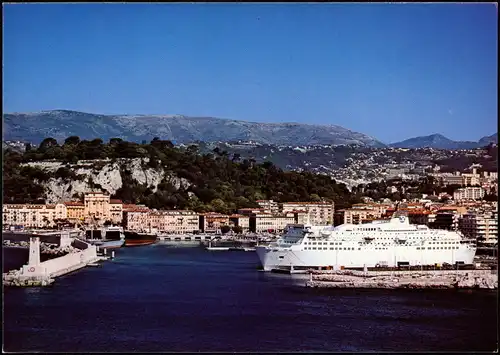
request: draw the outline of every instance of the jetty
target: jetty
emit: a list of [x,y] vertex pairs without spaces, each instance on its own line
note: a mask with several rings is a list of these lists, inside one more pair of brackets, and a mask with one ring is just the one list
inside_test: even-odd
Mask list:
[[12,270],[7,273],[3,273],[3,286],[47,286],[52,284],[56,278],[82,268],[88,265],[103,260],[98,256],[96,247],[82,240],[70,237],[70,233],[63,231],[60,236],[61,240],[60,247],[66,247],[69,245],[73,246],[73,252],[69,252],[68,254],[41,262],[40,259],[40,236],[32,235],[29,238],[29,259],[28,264],[23,266],[17,270]]
[[483,289],[498,290],[498,277],[497,270],[491,270],[480,269],[478,270],[439,270],[433,271],[429,270],[413,271],[366,271],[344,270],[336,270],[310,271],[310,280],[306,282],[306,287],[319,288],[345,288],[400,289]]

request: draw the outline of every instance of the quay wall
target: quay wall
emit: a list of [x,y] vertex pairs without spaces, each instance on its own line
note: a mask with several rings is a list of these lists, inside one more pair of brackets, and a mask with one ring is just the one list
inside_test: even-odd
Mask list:
[[76,253],[72,253],[56,258],[45,261],[37,265],[24,265],[22,268],[22,277],[49,277],[51,278],[59,276],[85,266],[88,263],[97,259],[97,252],[95,246],[89,246],[88,248]]
[[328,288],[383,288],[387,289],[408,288],[473,288],[498,289],[498,275],[496,270],[448,270],[444,271],[405,271],[383,272],[372,272],[346,271],[310,273],[310,279],[305,285],[309,287]]
[[496,274],[496,270],[487,270],[489,269],[481,270],[440,270],[426,270],[418,271],[420,270],[407,271],[403,270],[385,271],[367,271],[367,272],[355,270],[327,270],[319,271],[315,270],[311,271],[313,278],[317,275],[349,275],[361,277],[371,277],[394,276],[398,276],[427,275],[448,275],[452,276],[457,275],[462,275],[473,274],[478,277],[482,277],[493,273]]

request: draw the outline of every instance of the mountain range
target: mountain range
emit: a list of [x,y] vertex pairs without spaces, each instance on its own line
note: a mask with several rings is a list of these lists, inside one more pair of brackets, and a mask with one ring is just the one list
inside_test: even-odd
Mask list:
[[93,139],[98,137],[106,141],[114,137],[136,142],[149,141],[156,137],[173,141],[178,144],[199,141],[252,141],[257,143],[290,146],[323,145],[360,145],[370,147],[381,148],[389,146],[409,148],[430,147],[438,149],[469,149],[486,145],[490,142],[497,142],[497,134],[483,138],[477,142],[455,142],[439,134],[423,137],[418,137],[388,145],[368,135],[350,130],[337,125],[317,125],[297,123],[260,123],[208,117],[190,117],[179,115],[105,115],[66,110],[53,110],[30,113],[8,113],[3,115],[3,141],[25,141],[37,144],[47,137],[51,137],[61,141],[70,136],[78,136],[82,139]]
[[427,136],[423,136],[412,138],[396,143],[390,144],[391,147],[400,148],[426,148],[424,147],[439,149],[448,149],[452,150],[461,149],[472,149],[486,146],[491,143],[498,143],[498,135],[496,132],[495,134],[481,138],[478,142],[470,141],[453,141],[440,134],[435,134]]

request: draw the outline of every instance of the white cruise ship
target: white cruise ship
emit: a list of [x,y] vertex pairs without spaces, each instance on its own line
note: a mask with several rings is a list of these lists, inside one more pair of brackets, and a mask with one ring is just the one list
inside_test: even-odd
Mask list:
[[410,224],[407,217],[399,216],[387,220],[375,221],[371,223],[358,225],[346,224],[335,227],[329,226],[319,226],[289,225],[284,235],[280,237],[277,241],[266,246],[258,246],[256,250],[264,270],[269,271],[275,269],[300,269],[326,267],[337,268],[341,267],[356,268],[384,266],[388,267],[443,264],[472,264],[476,251],[476,245],[463,239],[462,235],[453,231],[429,229],[427,226]]

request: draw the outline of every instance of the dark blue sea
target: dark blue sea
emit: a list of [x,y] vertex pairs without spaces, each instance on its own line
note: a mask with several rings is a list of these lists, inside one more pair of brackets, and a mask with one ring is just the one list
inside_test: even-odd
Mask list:
[[[404,351],[492,351],[497,349],[497,294],[485,291],[469,292],[447,291],[393,291],[319,290],[304,288],[306,277],[264,273],[257,270],[258,258],[254,252],[210,252],[198,247],[176,247],[159,244],[148,246],[117,249],[115,259],[104,263],[100,268],[86,268],[57,279],[53,286],[44,288],[4,288],[4,351],[13,352],[187,352],[223,352]],[[19,267],[24,261],[23,251],[4,250],[4,268]]]

